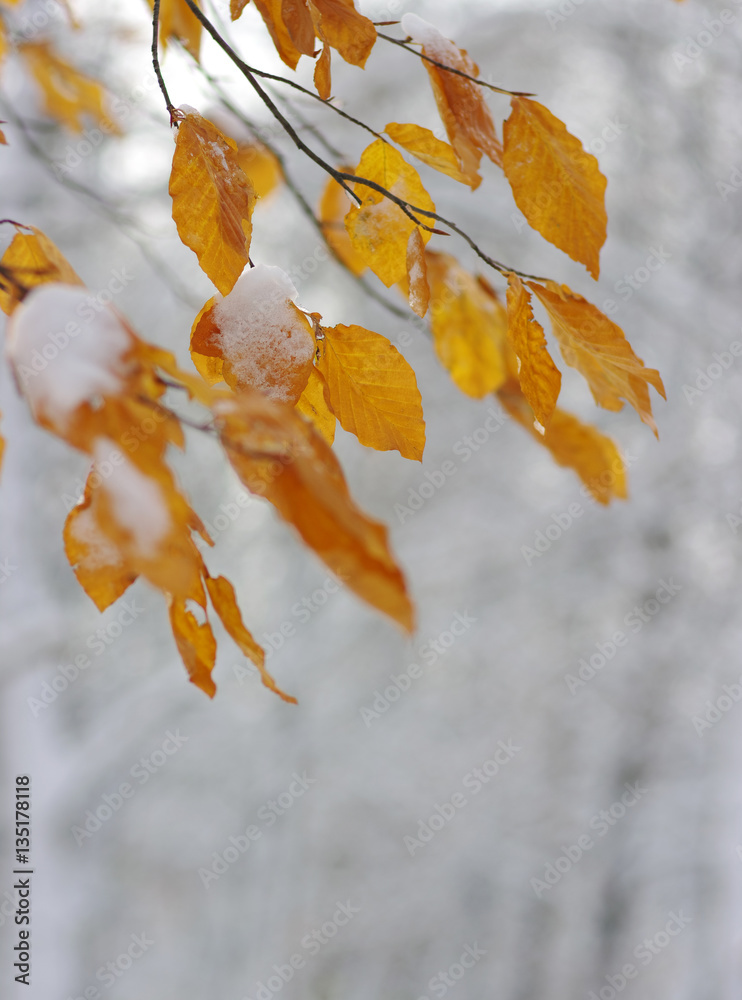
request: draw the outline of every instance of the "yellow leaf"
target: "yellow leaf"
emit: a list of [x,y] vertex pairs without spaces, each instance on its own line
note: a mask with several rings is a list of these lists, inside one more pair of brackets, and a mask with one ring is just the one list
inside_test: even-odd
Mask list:
[[255,5],[268,29],[278,53],[283,62],[291,68],[295,69],[301,54],[294,44],[282,15],[282,0],[254,0]]
[[397,450],[406,458],[421,460],[425,442],[425,427],[420,396],[414,372],[405,359],[385,337],[358,326],[337,326],[323,329],[325,339],[317,366],[325,381],[329,405],[344,429],[356,435],[361,443],[377,450]]
[[7,141],[3,132],[1,128],[0,131],[0,144],[5,145],[7,145]]
[[[181,42],[190,54],[198,61],[199,56],[202,28],[201,24],[184,0],[161,0],[159,19],[159,37],[160,43],[164,49],[169,39],[175,39]],[[153,0],[148,0],[150,7],[154,7]]]
[[417,226],[410,234],[407,250],[407,273],[408,295],[411,308],[421,318],[425,316],[428,308],[430,296],[430,290],[427,278],[427,267],[425,257],[425,249],[420,230]]
[[35,227],[26,227],[30,232],[17,232],[0,261],[0,265],[11,276],[10,280],[0,275],[0,308],[8,315],[13,312],[25,293],[38,285],[50,282],[59,282],[82,285],[82,281],[61,252],[51,240]]
[[269,500],[333,572],[369,604],[396,620],[408,631],[412,631],[413,611],[402,575],[389,550],[387,529],[361,512],[352,501],[339,464],[330,447],[299,414],[255,391],[248,391],[237,396],[219,401],[214,407],[215,418],[226,453],[237,474],[250,491]]
[[503,168],[511,186],[516,204],[532,227],[574,260],[583,264],[596,280],[599,274],[599,254],[606,237],[607,217],[604,204],[606,180],[600,171],[597,159],[584,150],[579,140],[570,134],[563,123],[541,104],[526,98],[512,98],[512,113],[504,125],[504,145]]
[[73,132],[82,133],[85,126],[84,118],[89,118],[105,127],[106,132],[119,132],[118,128],[109,116],[104,106],[105,95],[100,83],[82,74],[60,57],[55,54],[48,43],[27,43],[19,46],[19,51],[26,61],[43,94],[46,114],[64,124]]
[[476,173],[467,175],[462,171],[459,159],[451,145],[438,139],[431,130],[415,124],[388,123],[384,131],[396,143],[404,148],[418,159],[434,169],[474,189],[481,183],[481,177]]
[[[346,192],[334,179],[330,178],[323,192],[318,211],[319,219],[325,239],[337,256],[354,275],[360,275],[366,268],[366,263],[354,249],[343,221],[350,207],[350,200]],[[342,172],[351,172],[352,168],[343,165],[338,169]]]
[[239,166],[236,144],[209,121],[191,108],[182,108],[183,118],[178,129],[169,187],[173,203],[172,214],[182,242],[196,253],[201,267],[223,295],[228,294],[247,263],[251,233],[251,219],[255,201],[252,185]]
[[8,41],[6,36],[4,22],[0,18],[0,65],[7,54],[9,47]]
[[343,59],[350,64],[363,68],[376,40],[376,29],[373,23],[357,11],[352,0],[311,0],[311,3],[320,15],[321,37],[328,42],[331,47],[337,50]]
[[[447,132],[449,140],[459,159],[464,173],[474,188],[480,182],[477,172],[482,155],[487,155],[497,166],[502,166],[502,147],[497,137],[493,120],[479,85],[455,73],[451,73],[427,61],[423,61],[429,76],[439,113]],[[479,70],[468,54],[442,35],[436,28],[414,14],[405,14],[402,20],[402,29],[422,45],[422,53],[430,59],[474,77],[478,76]]]
[[199,624],[191,611],[187,610],[183,600],[176,598],[169,598],[169,611],[171,626],[177,647],[188,672],[190,680],[210,697],[214,696],[216,689],[212,674],[216,658],[216,642],[211,627],[207,621]]
[[329,409],[324,392],[324,379],[313,367],[306,386],[294,408],[312,423],[317,431],[329,445],[333,444],[336,427],[336,418],[333,412]]
[[324,100],[329,100],[331,93],[331,51],[329,43],[325,42],[322,47],[321,53],[315,65],[314,78],[315,87],[320,97]]
[[123,553],[118,549],[99,525],[98,516],[94,503],[98,495],[93,487],[95,470],[93,469],[87,478],[82,500],[70,512],[66,520],[63,533],[66,556],[81,586],[101,612],[121,596],[137,577],[127,564]]
[[258,198],[265,198],[276,189],[283,179],[283,175],[279,162],[273,153],[260,143],[253,142],[238,144],[237,162],[252,184],[255,193]]
[[428,251],[426,255],[428,278],[431,290],[430,323],[436,352],[441,362],[461,391],[474,398],[482,398],[498,388],[505,379],[506,373],[503,351],[506,342],[507,318],[504,308],[475,278],[463,269],[452,256]]
[[549,425],[542,434],[534,426],[534,414],[515,378],[511,376],[498,392],[498,396],[507,412],[523,426],[538,443],[547,448],[559,465],[573,469],[596,500],[605,506],[614,498],[627,499],[627,488],[624,463],[614,442],[595,428],[582,422],[577,417],[557,407],[554,411]]
[[297,704],[296,699],[281,690],[265,667],[265,653],[245,627],[232,584],[225,578],[221,576],[214,578],[206,574],[205,581],[212,604],[227,631],[246,657],[250,659],[259,670],[263,684],[287,702]]
[[[416,224],[402,209],[376,190],[357,183],[354,190],[363,201],[360,206],[354,204],[346,216],[345,224],[353,248],[388,288],[402,279],[407,272],[407,243]],[[366,149],[354,174],[375,182],[413,206],[435,212],[435,206],[423,186],[416,170],[407,163],[399,152],[383,140],[377,139]],[[422,238],[426,244],[431,236],[429,231],[422,230]],[[419,220],[427,226],[430,221],[429,217],[423,216]]]
[[561,374],[555,365],[548,351],[543,329],[533,316],[529,292],[518,276],[511,272],[508,276],[507,307],[508,315],[508,339],[520,363],[518,375],[521,388],[540,424],[547,428],[554,410],[561,386]]
[[214,382],[221,378],[236,392],[251,386],[273,397],[293,404],[301,397],[313,366],[315,343],[313,329],[306,317],[293,302],[297,294],[289,277],[279,268],[261,264],[245,270],[228,296],[215,296],[199,314],[191,332],[191,350],[194,363],[208,381]]
[[658,371],[645,367],[641,359],[636,356],[621,329],[590,303],[564,285],[559,286],[552,282],[545,286],[532,282],[526,282],[547,310],[565,362],[579,371],[587,381],[597,405],[612,411],[622,410],[624,399],[632,405],[642,420],[657,434],[657,428],[653,418],[648,386],[652,385],[662,397],[666,398],[663,384]]

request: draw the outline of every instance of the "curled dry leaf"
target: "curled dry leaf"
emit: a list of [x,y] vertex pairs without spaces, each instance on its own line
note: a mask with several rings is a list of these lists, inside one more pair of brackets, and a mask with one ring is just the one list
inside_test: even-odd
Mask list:
[[413,311],[421,318],[425,316],[428,308],[430,296],[430,290],[427,278],[427,267],[425,257],[425,248],[420,229],[416,227],[411,233],[408,241],[407,252],[407,279],[409,303]]
[[530,292],[523,284],[518,276],[511,272],[508,276],[507,307],[508,317],[508,339],[519,361],[518,378],[521,388],[533,411],[536,419],[543,427],[548,427],[557,402],[561,386],[561,375],[548,351],[543,329],[534,318],[530,300]]
[[584,150],[580,141],[568,132],[565,125],[542,105],[530,99],[514,97],[512,101],[512,112],[504,126],[504,145],[503,168],[511,186],[516,204],[532,227],[553,244],[586,267],[596,280],[599,274],[599,252],[606,238],[607,217],[605,207],[606,179],[600,171],[597,159]]
[[421,399],[414,372],[405,359],[385,337],[361,327],[340,325],[332,328],[323,328],[324,340],[320,347],[317,367],[324,380],[326,396],[330,407],[344,429],[356,435],[361,443],[377,450],[397,450],[406,458],[421,460],[425,442],[425,429]]
[[[450,142],[462,165],[462,172],[467,176],[472,187],[476,187],[480,180],[477,173],[482,155],[487,155],[497,166],[502,166],[502,147],[497,137],[493,120],[481,88],[475,83],[455,73],[451,73],[428,61],[424,61],[439,112]],[[476,78],[479,73],[478,67],[466,53],[445,37],[435,27],[414,14],[405,14],[402,19],[402,30],[422,46],[423,56]]]
[[182,117],[177,133],[169,186],[173,204],[172,214],[182,242],[196,253],[201,267],[223,295],[228,294],[248,261],[251,232],[251,219],[256,198],[252,186],[239,164],[237,145],[214,125],[189,106],[183,106],[180,110]]

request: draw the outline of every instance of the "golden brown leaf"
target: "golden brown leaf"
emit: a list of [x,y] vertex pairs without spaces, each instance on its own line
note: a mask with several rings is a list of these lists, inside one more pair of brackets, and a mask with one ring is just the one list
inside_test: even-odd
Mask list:
[[326,393],[330,407],[344,429],[356,435],[361,443],[377,450],[397,450],[406,458],[421,460],[425,442],[425,426],[420,395],[414,372],[405,359],[385,337],[360,327],[343,325],[324,329],[325,343],[320,345],[320,355],[317,366],[326,383]]
[[283,19],[282,12],[282,0],[253,0],[268,29],[278,53],[283,62],[291,68],[295,69],[301,54],[294,44],[288,29]]
[[664,399],[665,391],[659,372],[646,368],[641,360],[636,356],[621,329],[590,303],[564,285],[559,286],[552,282],[545,286],[532,282],[526,282],[547,310],[565,362],[579,371],[587,381],[597,405],[612,411],[622,410],[624,399],[632,405],[642,420],[657,434],[657,428],[653,418],[648,386],[652,385]]
[[508,339],[520,363],[518,377],[521,388],[533,411],[536,418],[542,426],[548,427],[561,389],[561,374],[555,365],[548,351],[543,329],[539,323],[534,319],[530,299],[530,292],[523,284],[518,276],[511,272],[508,276],[507,307],[508,317]]
[[251,660],[259,670],[263,684],[287,702],[297,704],[296,699],[281,690],[265,666],[265,653],[244,625],[233,586],[227,579],[221,576],[214,578],[206,574],[205,581],[212,604],[227,631],[245,656]]
[[418,226],[410,234],[407,250],[407,273],[408,295],[411,308],[421,318],[425,316],[428,308],[430,296],[430,290],[427,278],[427,270],[424,243]]
[[[428,61],[423,62],[428,73],[438,109],[450,142],[462,165],[462,170],[474,188],[479,183],[478,168],[482,155],[487,155],[497,166],[502,166],[502,147],[497,137],[491,114],[486,104],[481,86],[457,74],[448,72]],[[434,27],[412,13],[402,18],[402,29],[421,44],[423,56],[476,78],[479,73],[478,68],[465,51],[446,38]]]
[[501,303],[449,255],[427,251],[426,255],[428,279],[431,291],[430,310],[430,323],[437,355],[461,391],[475,398],[481,398],[500,387],[506,375],[503,350],[506,343],[507,315]]
[[311,56],[314,56],[314,46],[315,32],[311,14],[305,0],[281,0],[281,16],[291,39],[298,52]]
[[[160,43],[164,49],[169,39],[175,39],[181,42],[190,54],[198,61],[199,56],[202,28],[201,24],[184,0],[161,0],[159,19],[159,37]],[[152,9],[154,5],[152,0],[148,0]]]
[[465,174],[462,170],[460,161],[453,147],[449,144],[437,138],[431,130],[415,124],[388,123],[384,131],[396,143],[404,148],[418,159],[434,169],[474,189],[481,183],[481,177],[477,174]]
[[336,49],[346,62],[360,67],[364,66],[376,40],[376,29],[372,22],[357,11],[352,0],[310,0],[320,16],[320,37],[327,41],[332,48]]
[[303,392],[313,366],[315,345],[313,329],[306,317],[295,305],[296,290],[287,275],[280,268],[258,265],[245,271],[227,297],[215,296],[198,315],[191,332],[191,350],[194,363],[205,378],[212,383],[223,379],[235,392],[251,386],[275,398],[294,404]]
[[171,626],[177,647],[188,672],[191,682],[205,692],[211,698],[217,692],[212,676],[216,658],[216,641],[208,620],[199,624],[192,612],[187,609],[183,600],[170,597],[169,602],[169,613]]
[[239,143],[237,151],[237,162],[250,181],[257,198],[265,198],[277,188],[283,179],[283,174],[278,160],[274,154],[262,144],[257,142]]
[[599,252],[606,238],[607,217],[604,204],[606,180],[600,171],[597,159],[584,150],[579,140],[568,132],[565,125],[541,104],[526,98],[513,97],[511,114],[504,126],[504,145],[503,168],[511,186],[516,204],[532,227],[574,260],[584,264],[595,280],[599,274]]
[[325,398],[324,380],[317,370],[313,367],[304,391],[296,404],[296,410],[309,420],[328,445],[332,445],[334,440],[336,427],[336,416],[330,409]]
[[0,307],[8,316],[14,310],[26,292],[38,285],[50,282],[59,282],[82,285],[82,281],[56,245],[42,232],[34,227],[26,227],[30,232],[17,232],[0,261],[0,265],[12,276],[12,280],[6,280],[7,287],[3,287],[3,279],[0,275]]
[[[373,188],[357,183],[354,190],[363,201],[360,206],[354,204],[346,216],[345,224],[352,246],[357,253],[388,287],[403,279],[407,270],[407,243],[416,223],[399,207]],[[375,182],[413,206],[435,212],[435,206],[423,186],[416,170],[407,163],[399,152],[383,140],[377,139],[366,149],[354,174]],[[426,244],[431,236],[429,231],[422,230],[422,238]],[[428,217],[422,216],[421,221],[428,225]]]
[[232,21],[237,20],[249,2],[249,0],[230,0],[230,16]]
[[236,143],[192,108],[184,108],[176,139],[169,189],[173,202],[172,214],[182,242],[196,253],[201,267],[223,295],[228,294],[247,263],[251,233],[251,220],[255,199],[251,183],[239,166]]
[[605,506],[614,498],[627,499],[625,465],[614,442],[594,427],[585,424],[576,417],[558,407],[554,411],[549,425],[542,434],[534,426],[534,414],[515,377],[511,375],[508,380],[498,391],[498,397],[509,414],[521,424],[537,442],[548,449],[556,462],[575,471],[593,497]]
[[119,132],[118,128],[108,114],[104,105],[105,97],[104,90],[99,82],[81,73],[53,52],[48,42],[36,43],[26,43],[18,47],[19,51],[27,63],[43,94],[45,113],[65,125],[73,132],[80,133],[84,131],[84,118],[89,118],[97,123],[105,125],[107,132]]
[[254,391],[222,400],[214,406],[215,417],[226,453],[240,478],[250,491],[269,500],[333,572],[367,602],[400,623],[408,631],[412,630],[413,612],[402,575],[389,550],[387,529],[361,512],[352,500],[338,462],[329,446],[298,413]]
[[331,50],[328,42],[324,42],[320,55],[316,62],[313,80],[318,94],[324,100],[329,100],[331,93]]
[[[345,227],[344,219],[351,205],[350,199],[344,189],[331,177],[323,192],[318,211],[319,219],[325,239],[337,256],[354,275],[360,275],[366,268],[366,263],[354,249]],[[343,172],[349,172],[353,169],[343,165],[339,169]]]

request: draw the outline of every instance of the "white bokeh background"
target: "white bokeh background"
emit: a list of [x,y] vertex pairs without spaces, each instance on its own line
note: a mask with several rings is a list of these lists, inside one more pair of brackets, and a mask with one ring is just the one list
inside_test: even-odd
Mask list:
[[[741,675],[740,538],[726,518],[742,505],[739,440],[742,357],[691,401],[683,390],[742,334],[740,285],[742,190],[719,188],[740,165],[742,7],[728,0],[733,19],[686,63],[678,59],[725,5],[657,0],[575,3],[423,0],[405,7],[367,0],[360,8],[379,20],[413,9],[469,50],[491,82],[533,92],[597,154],[608,182],[609,231],[599,284],[521,223],[506,182],[493,167],[476,195],[420,167],[441,212],[454,217],[500,260],[565,282],[598,304],[618,298],[617,319],[643,360],[663,373],[669,402],[656,401],[660,441],[629,412],[598,412],[574,372],[564,378],[563,405],[612,434],[631,460],[629,501],[604,509],[586,501],[574,476],[509,421],[466,462],[456,444],[483,425],[491,404],[463,398],[437,363],[426,335],[375,304],[334,263],[323,263],[299,288],[302,304],[333,322],[362,323],[398,342],[418,373],[429,431],[424,466],[366,450],[340,431],[336,448],[360,504],[387,523],[419,609],[419,628],[411,641],[345,592],[333,593],[304,625],[293,606],[326,586],[327,572],[261,502],[251,505],[219,536],[210,563],[235,581],[248,624],[258,637],[296,626],[268,663],[280,684],[300,698],[298,707],[285,705],[263,688],[224,636],[211,702],[185,680],[159,596],[138,582],[129,594],[143,612],[98,656],[95,631],[118,621],[119,605],[100,616],[77,585],[61,550],[65,500],[87,468],[83,459],[33,425],[3,366],[0,400],[8,446],[0,486],[0,556],[16,568],[0,588],[0,743],[2,780],[0,896],[10,888],[12,776],[28,771],[34,786],[34,983],[13,991],[10,922],[0,925],[2,994],[42,1000],[77,998],[96,985],[106,1000],[269,1000],[259,988],[299,951],[307,962],[280,991],[281,1000],[365,1000],[451,996],[453,1000],[574,1000],[600,991],[629,962],[639,973],[618,992],[631,1000],[737,1000],[742,982],[742,703],[699,737],[692,722]],[[104,289],[116,268],[132,275],[116,302],[144,337],[174,349],[186,365],[189,325],[212,288],[174,232],[166,188],[173,143],[157,91],[130,103],[125,135],[108,141],[58,180],[50,164],[66,160],[75,137],[44,128],[35,93],[13,58],[3,74],[0,108],[10,146],[0,149],[0,215],[37,225],[53,238],[93,290]],[[93,28],[75,37],[55,15],[46,30],[125,99],[150,80],[146,7],[131,0],[112,11],[92,2],[75,4]],[[439,126],[423,67],[415,58],[380,41],[364,73],[334,61],[334,89],[349,110],[381,129],[388,120]],[[291,270],[317,251],[317,235],[285,191],[256,211],[253,258]],[[201,516],[211,522],[239,487],[210,444],[193,435],[186,460],[173,458]],[[682,589],[574,695],[565,678],[671,577]],[[507,739],[521,749],[424,847],[411,856],[404,842]],[[647,792],[552,888],[538,896],[532,884],[623,792],[628,781]],[[173,100],[208,110],[214,98],[187,58],[173,50],[163,64]],[[291,100],[353,162],[368,139],[313,102]],[[231,33],[254,63],[281,71],[251,6]],[[79,847],[71,829],[128,779],[136,793]],[[206,890],[198,873],[252,823],[262,837]],[[203,60],[256,122],[271,125],[251,94],[206,42]],[[368,726],[360,713],[412,662],[424,664],[422,677]],[[448,459],[457,471],[414,516],[401,520],[394,508]],[[530,566],[520,550],[576,501],[585,512]],[[108,989],[95,976],[142,932],[155,943]],[[313,957],[302,938],[333,916],[340,900],[360,911]],[[175,729],[188,739],[143,785],[130,772]],[[420,648],[449,627],[457,612],[477,620],[435,663],[426,664]],[[33,709],[42,691],[81,652],[92,664],[45,709]],[[325,179],[273,131],[302,190],[315,201]],[[681,910],[689,923],[645,964],[635,952]],[[264,807],[290,788],[295,771],[315,780],[269,828]],[[487,954],[450,988],[429,983],[476,943]],[[625,300],[615,286],[643,265],[654,248],[669,260]],[[441,238],[438,245],[476,266],[459,242]],[[493,94],[490,106],[501,121],[508,104]]]

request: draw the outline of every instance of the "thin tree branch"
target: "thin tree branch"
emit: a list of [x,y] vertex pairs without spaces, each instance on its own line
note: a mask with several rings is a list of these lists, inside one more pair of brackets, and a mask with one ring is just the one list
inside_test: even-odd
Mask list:
[[175,109],[170,99],[166,85],[161,71],[158,54],[159,30],[160,0],[153,0],[153,31],[151,48],[153,67],[160,88],[164,97],[167,109],[170,116],[171,125],[173,125],[175,120],[173,114]]
[[377,31],[377,37],[381,38],[402,48],[423,60],[447,72],[464,78],[482,87],[507,96],[531,98],[537,95],[530,93],[510,90],[499,87],[481,79],[470,75],[456,68],[451,67],[427,56],[408,45],[409,38],[404,41],[399,40]]

